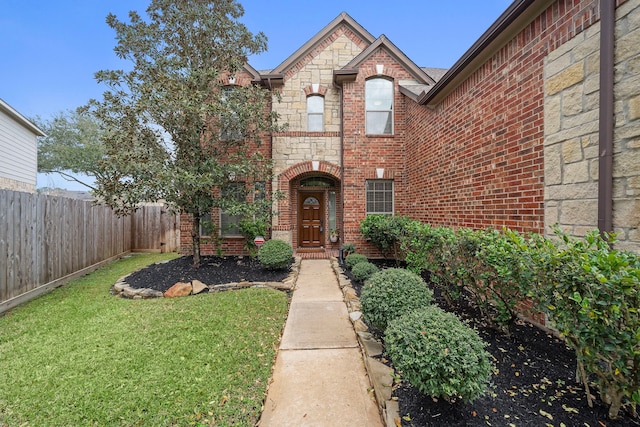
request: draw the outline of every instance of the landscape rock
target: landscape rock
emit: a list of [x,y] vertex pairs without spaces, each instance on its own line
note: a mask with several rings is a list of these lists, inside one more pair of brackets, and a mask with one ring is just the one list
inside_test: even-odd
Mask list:
[[164,294],[164,298],[170,298],[181,297],[190,295],[192,291],[192,287],[190,283],[181,282],[177,282],[177,283],[168,289]]
[[192,290],[192,294],[195,295],[199,294],[206,291],[208,292],[209,290],[208,286],[199,280],[194,280],[191,282]]

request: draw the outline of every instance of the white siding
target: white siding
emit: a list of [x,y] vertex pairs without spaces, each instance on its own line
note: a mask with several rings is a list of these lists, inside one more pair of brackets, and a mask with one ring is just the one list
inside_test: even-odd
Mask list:
[[19,121],[0,108],[0,179],[0,183],[10,181],[15,181],[35,190],[37,173],[37,137],[33,130],[29,129]]

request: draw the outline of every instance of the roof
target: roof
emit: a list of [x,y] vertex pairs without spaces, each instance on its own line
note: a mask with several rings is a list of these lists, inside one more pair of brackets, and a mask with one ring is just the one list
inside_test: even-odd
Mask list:
[[314,49],[318,44],[324,40],[341,25],[345,25],[356,35],[367,42],[372,44],[376,38],[344,11],[333,20],[303,45],[272,71],[272,74],[284,73],[302,57]]
[[497,51],[501,48],[551,4],[555,0],[515,0],[507,9],[469,49],[438,81],[434,86],[420,95],[417,102],[432,107],[436,105],[473,73]]
[[0,97],[0,111],[5,113],[11,117],[18,123],[33,133],[37,136],[46,136],[46,134],[34,124],[16,110],[3,100]]

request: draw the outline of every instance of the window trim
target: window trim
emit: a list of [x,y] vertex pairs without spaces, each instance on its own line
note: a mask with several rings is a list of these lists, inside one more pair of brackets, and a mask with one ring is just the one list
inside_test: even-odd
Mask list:
[[[306,113],[307,125],[307,132],[323,132],[325,128],[324,118],[325,104],[325,100],[324,96],[315,93],[307,96],[306,108],[307,107]],[[318,113],[318,112],[309,112],[310,103],[310,99],[318,99],[322,101],[322,111]],[[320,129],[310,129],[311,122],[310,117],[315,117],[320,116]]]
[[[395,209],[395,182],[391,179],[367,179],[365,182],[365,207],[366,215],[372,215],[376,214],[385,215],[394,215]],[[378,192],[386,193],[387,191],[391,193],[391,211],[369,211],[370,199],[370,194],[374,194]],[[375,189],[369,190],[369,183],[390,183],[391,185],[390,189],[377,190]],[[371,202],[375,208],[376,201],[372,200]],[[382,202],[376,202],[385,205],[387,202],[383,200]]]
[[[393,136],[395,131],[395,119],[394,115],[395,93],[395,88],[394,81],[391,79],[383,77],[373,77],[365,81],[365,134],[368,136]],[[376,81],[384,81],[390,83],[390,88],[391,90],[390,97],[391,104],[389,109],[369,109],[367,99],[370,89],[368,89],[369,83]],[[390,126],[390,131],[381,133],[373,133],[369,131],[369,113],[388,113],[391,121]]]

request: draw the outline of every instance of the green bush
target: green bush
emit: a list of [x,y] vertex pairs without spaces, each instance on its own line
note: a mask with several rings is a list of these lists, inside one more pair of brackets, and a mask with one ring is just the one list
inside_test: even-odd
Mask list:
[[350,270],[354,268],[353,267],[359,263],[368,261],[368,259],[365,255],[361,254],[352,253],[345,258],[345,263],[346,267]]
[[360,282],[364,282],[366,280],[375,273],[379,271],[379,268],[375,265],[369,262],[360,262],[355,265],[351,270],[352,273],[355,279]]
[[447,313],[436,306],[430,306],[409,312],[390,322],[385,334],[385,347],[395,367],[407,381],[424,393],[436,397],[441,397],[449,401],[459,397],[469,402],[481,396],[486,390],[492,367],[490,356],[485,349],[486,345],[476,332],[451,313]]
[[376,214],[368,215],[360,224],[360,230],[362,234],[366,239],[370,240],[373,245],[380,249],[385,256],[393,254],[396,261],[399,257],[399,243],[402,239],[410,223],[416,222],[405,216],[397,216],[389,215]]
[[562,242],[555,253],[537,258],[540,262],[537,268],[540,279],[533,291],[533,295],[543,309],[548,313],[556,327],[576,353],[579,372],[589,398],[589,381],[592,377],[604,402],[610,405],[609,418],[616,419],[621,408],[626,407],[633,415],[640,400],[640,296],[640,258],[637,254],[611,249],[613,238],[605,240],[600,237],[597,230],[589,233],[584,239],[571,238],[556,228],[556,233]]
[[390,268],[375,273],[365,282],[361,294],[361,305],[363,314],[366,321],[376,328],[384,330],[389,322],[403,313],[430,305],[433,299],[433,292],[427,286],[423,279],[414,273],[404,269]]
[[287,243],[280,240],[272,239],[263,244],[258,253],[258,259],[263,267],[269,270],[278,270],[287,268],[290,265],[293,254],[293,248]]

